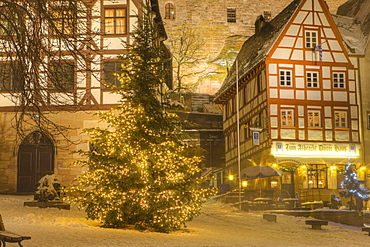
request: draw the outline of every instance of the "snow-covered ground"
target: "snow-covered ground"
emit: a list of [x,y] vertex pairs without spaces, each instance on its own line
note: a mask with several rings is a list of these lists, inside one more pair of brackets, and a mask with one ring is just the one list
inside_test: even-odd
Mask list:
[[[2,215],[6,230],[23,235],[29,235],[33,239],[22,241],[24,247],[72,247],[77,246],[81,247],[124,246],[197,246],[201,247],[252,246],[316,246],[333,246],[337,247],[344,246],[370,246],[370,237],[358,227],[351,227],[334,223],[330,223],[321,230],[312,230],[305,222],[305,218],[278,215],[277,222],[268,222],[262,218],[262,212],[244,212],[225,204],[211,201],[205,203],[200,216],[189,222],[184,230],[167,234],[152,232],[143,232],[127,229],[112,229],[100,228],[98,223],[85,218],[85,213],[74,206],[69,210],[62,210],[51,208],[44,209],[29,207],[23,207],[23,202],[32,200],[33,196],[0,195],[0,214]],[[8,247],[17,246],[17,244],[7,244]]]

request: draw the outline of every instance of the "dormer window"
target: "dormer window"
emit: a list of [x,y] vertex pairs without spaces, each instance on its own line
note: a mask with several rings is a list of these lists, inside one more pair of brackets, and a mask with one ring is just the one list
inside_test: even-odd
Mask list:
[[308,48],[315,49],[315,48],[318,44],[318,32],[316,31],[306,31],[305,34],[305,47]]

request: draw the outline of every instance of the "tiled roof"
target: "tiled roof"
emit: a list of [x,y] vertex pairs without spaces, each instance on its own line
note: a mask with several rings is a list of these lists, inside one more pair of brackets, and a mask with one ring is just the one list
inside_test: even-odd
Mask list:
[[[287,24],[299,5],[303,0],[295,0],[269,22],[266,22],[264,26],[256,33],[247,40],[243,45],[236,59],[238,62],[238,73],[240,78],[252,71],[255,67],[263,62],[274,44]],[[229,74],[218,92],[214,101],[218,103],[222,102],[222,96],[234,86],[235,86],[236,70],[236,60],[231,69]]]

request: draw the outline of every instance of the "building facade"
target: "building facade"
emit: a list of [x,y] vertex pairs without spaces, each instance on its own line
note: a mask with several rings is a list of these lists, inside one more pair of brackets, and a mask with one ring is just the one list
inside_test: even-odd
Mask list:
[[[72,20],[84,26],[83,33],[78,30],[79,38],[75,42],[81,42],[79,53],[84,59],[71,57],[67,47],[61,52],[63,60],[72,60],[70,70],[64,70],[59,74],[68,87],[63,87],[67,92],[52,88],[55,91],[48,91],[48,95],[52,95],[57,98],[64,99],[64,95],[73,95],[73,100],[60,105],[54,105],[47,100],[40,99],[43,112],[51,122],[67,127],[61,135],[54,135],[50,132],[45,132],[31,125],[24,124],[26,137],[19,141],[14,124],[15,113],[18,106],[14,101],[10,100],[17,92],[10,94],[11,87],[0,90],[0,116],[2,128],[0,146],[0,193],[31,193],[35,191],[37,181],[46,174],[54,173],[63,186],[68,186],[87,167],[70,167],[71,162],[82,157],[70,152],[81,149],[86,150],[90,148],[87,136],[82,133],[83,128],[100,126],[99,120],[94,114],[95,112],[109,109],[117,104],[121,97],[113,92],[103,84],[106,83],[120,85],[113,73],[119,70],[120,63],[119,56],[125,54],[126,50],[123,42],[131,44],[138,16],[142,9],[142,1],[134,0],[103,1],[95,0],[78,2],[83,10]],[[161,18],[156,0],[149,0],[153,21],[159,24],[157,45],[162,47],[168,57],[163,42],[167,37],[164,28],[161,24]],[[68,27],[63,19],[56,19],[56,26],[65,32]],[[50,35],[48,42],[58,42]],[[45,75],[45,82],[53,79]],[[61,0],[54,3],[61,3],[60,7],[64,6]],[[2,86],[11,84],[5,81]],[[2,77],[7,72],[3,70]],[[66,12],[61,12],[62,17]],[[81,60],[86,63],[81,65]],[[41,69],[39,73],[44,73]]]
[[[356,57],[351,55],[332,17],[325,1],[319,0],[294,0],[272,20],[260,16],[256,22],[256,33],[244,43],[229,75],[217,95],[215,101],[222,106],[224,114],[224,126],[226,153],[226,162],[225,175],[238,175],[238,158],[242,169],[253,164],[276,166],[285,172],[281,178],[263,179],[263,188],[276,196],[294,197],[297,192],[303,200],[310,201],[318,200],[329,201],[331,193],[339,191],[345,167],[348,163],[355,165],[360,178],[365,178],[361,131],[362,127],[359,91],[359,63]],[[247,189],[256,189],[256,183],[250,182]],[[238,156],[238,145],[241,149]]]
[[[159,0],[159,6],[168,34],[168,41],[170,41],[177,29],[183,26],[187,26],[197,31],[197,38],[205,43],[200,50],[198,56],[203,58],[201,63],[195,67],[189,68],[190,71],[183,72],[187,74],[201,71],[202,72],[192,77],[188,77],[185,83],[189,84],[196,85],[196,92],[200,93],[215,94],[221,86],[229,68],[232,64],[244,41],[254,34],[255,28],[254,23],[257,16],[265,12],[270,13],[272,18],[282,11],[292,0],[281,0],[275,1],[263,0],[259,1],[249,0],[220,1],[214,0],[196,1],[198,0]],[[338,7],[348,0],[327,0],[326,2],[331,13],[336,13]]]

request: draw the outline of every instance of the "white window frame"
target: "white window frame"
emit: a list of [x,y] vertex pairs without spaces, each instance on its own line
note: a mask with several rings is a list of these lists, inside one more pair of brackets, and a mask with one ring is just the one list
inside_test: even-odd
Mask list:
[[281,69],[283,70],[279,70],[279,85],[281,86],[288,87],[292,87],[293,85],[292,70],[287,70]]
[[345,89],[346,87],[346,76],[344,72],[334,72],[333,75],[333,88],[336,89]]
[[307,115],[307,121],[308,127],[321,127],[321,112],[317,110],[308,110]]
[[319,88],[319,72],[315,71],[307,71],[306,74],[306,84],[307,88]]
[[318,44],[318,31],[312,30],[306,30],[305,33],[305,47],[308,48],[315,49],[315,48]]
[[294,109],[281,109],[280,112],[280,116],[281,126],[284,127],[294,127]]
[[335,111],[334,114],[334,124],[335,128],[348,128],[348,115],[346,111]]

